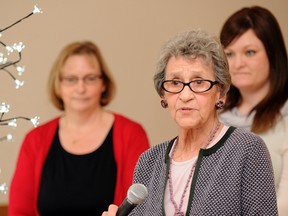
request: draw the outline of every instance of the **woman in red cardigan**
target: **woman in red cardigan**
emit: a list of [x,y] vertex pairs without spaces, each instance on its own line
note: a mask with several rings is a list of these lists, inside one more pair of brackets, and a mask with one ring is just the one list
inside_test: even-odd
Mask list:
[[107,208],[110,203],[120,204],[126,196],[128,188],[132,183],[133,170],[138,158],[143,151],[149,148],[148,136],[140,124],[121,115],[103,109],[113,98],[115,91],[115,85],[110,72],[97,46],[93,42],[86,41],[71,43],[64,48],[58,57],[51,71],[48,83],[49,92],[52,103],[64,113],[60,116],[29,132],[26,136],[21,147],[15,172],[10,186],[9,205],[9,216],[20,215],[24,216],[41,215],[67,215],[71,216],[100,215]]

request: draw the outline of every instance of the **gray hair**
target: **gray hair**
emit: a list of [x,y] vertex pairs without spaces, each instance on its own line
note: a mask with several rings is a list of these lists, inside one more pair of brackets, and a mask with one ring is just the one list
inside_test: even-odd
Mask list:
[[160,57],[157,64],[156,72],[154,76],[154,85],[157,92],[162,97],[164,93],[161,86],[165,78],[165,70],[168,62],[171,57],[184,57],[188,59],[192,59],[201,58],[206,65],[211,64],[215,75],[216,81],[218,81],[221,87],[221,96],[224,96],[228,91],[230,87],[231,82],[231,78],[229,72],[229,66],[223,49],[221,44],[219,40],[216,36],[213,36],[202,30],[193,30],[178,34],[167,41],[162,48],[160,52]]

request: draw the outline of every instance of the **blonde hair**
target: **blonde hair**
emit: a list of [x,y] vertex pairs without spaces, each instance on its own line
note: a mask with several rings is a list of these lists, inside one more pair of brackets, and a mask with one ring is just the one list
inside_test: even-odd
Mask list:
[[64,110],[65,109],[63,100],[59,93],[60,88],[61,70],[67,59],[69,57],[73,55],[85,55],[94,56],[99,62],[104,84],[106,88],[105,89],[101,96],[100,102],[101,106],[106,106],[111,102],[115,95],[116,90],[116,86],[113,78],[111,73],[106,64],[99,49],[93,42],[89,41],[85,41],[81,42],[74,42],[70,44],[63,48],[51,69],[50,74],[48,80],[48,93],[51,101],[54,106],[60,110]]

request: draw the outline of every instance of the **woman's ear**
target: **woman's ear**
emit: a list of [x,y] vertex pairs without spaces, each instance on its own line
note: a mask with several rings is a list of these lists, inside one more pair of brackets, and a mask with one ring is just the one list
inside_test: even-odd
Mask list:
[[223,101],[225,104],[227,97],[226,93],[225,95],[220,96],[219,100]]
[[165,98],[162,96],[161,99],[160,103],[162,107],[162,108],[166,109],[168,106],[168,104]]
[[215,105],[217,110],[219,110],[223,109],[224,106],[226,101],[226,95],[225,95],[221,97],[218,97],[220,98],[216,101]]

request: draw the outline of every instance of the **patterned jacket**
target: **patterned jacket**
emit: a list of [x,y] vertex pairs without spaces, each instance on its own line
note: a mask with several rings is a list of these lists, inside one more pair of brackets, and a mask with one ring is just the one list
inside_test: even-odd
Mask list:
[[[191,187],[186,215],[191,215],[204,216],[213,215],[217,216],[224,215],[267,215],[271,216],[278,215],[277,211],[276,196],[272,167],[269,153],[262,139],[244,129],[230,127],[223,137],[212,147],[205,150],[201,149],[198,156],[198,160],[191,184]],[[148,197],[143,203],[135,207],[129,215],[144,215],[148,216],[165,215],[164,206],[164,193],[167,181],[167,174],[169,163],[169,153],[172,147],[175,138],[150,148],[142,154],[138,161],[134,175],[134,182],[141,183],[147,187],[148,191]]]

